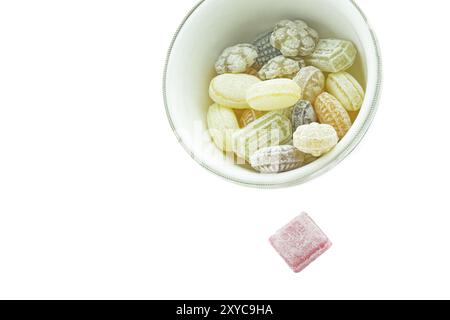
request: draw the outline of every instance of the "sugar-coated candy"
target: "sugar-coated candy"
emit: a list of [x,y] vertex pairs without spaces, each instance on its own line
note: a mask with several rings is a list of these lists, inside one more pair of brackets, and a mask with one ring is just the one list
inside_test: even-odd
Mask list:
[[237,118],[233,110],[221,106],[217,104],[212,104],[209,108],[207,115],[207,121],[209,132],[213,140],[217,147],[223,151],[232,152],[233,150],[233,142],[232,137],[235,132],[239,129]]
[[296,169],[300,167],[304,164],[305,160],[305,154],[300,151],[294,147],[289,145],[285,145],[281,146],[275,146],[263,148],[259,150],[252,155],[250,159],[250,163],[253,168],[258,171],[262,173],[278,173],[290,171]]
[[237,156],[248,161],[253,154],[260,149],[266,147],[279,145],[290,139],[292,135],[292,129],[290,120],[283,116],[274,112],[269,112],[260,118],[254,121],[244,128],[237,131],[233,136],[233,148]]
[[247,102],[251,108],[261,111],[269,111],[283,109],[293,106],[301,97],[301,89],[293,80],[287,79],[275,79],[271,80],[259,82],[252,85],[247,91]]
[[270,42],[271,34],[272,36],[272,31],[261,34],[253,41],[253,45],[256,47],[258,55],[255,65],[258,70],[263,66],[270,60],[275,57],[282,55],[280,51],[272,46]]
[[328,124],[334,127],[337,133],[339,138],[342,139],[350,129],[352,124],[350,117],[347,111],[335,97],[328,93],[324,92],[318,96],[314,104],[315,111],[320,123],[324,124]]
[[313,103],[319,94],[323,92],[325,85],[325,77],[321,70],[317,68],[312,66],[307,66],[309,67],[302,68],[294,78],[293,80],[299,85],[302,90],[303,98],[301,99],[309,101]]
[[279,78],[288,78],[292,79],[299,71],[301,67],[301,62],[297,61],[287,58],[281,55],[276,57],[272,59],[264,65],[258,73],[258,77],[263,80],[269,80]]
[[289,171],[307,165],[332,150],[349,131],[363,104],[365,92],[360,83],[347,71],[356,61],[358,54],[355,44],[350,41],[337,39],[319,39],[319,33],[302,20],[282,20],[276,24],[272,30],[262,33],[253,42],[234,45],[224,49],[214,65],[218,75],[210,81],[209,94],[214,103],[209,107],[206,117],[209,132],[213,142],[223,152],[233,152],[240,165],[244,159],[258,172],[272,174]]
[[293,128],[293,132],[295,132],[299,126],[310,124],[314,122],[317,122],[317,117],[314,108],[310,102],[305,100],[300,100],[300,101],[296,103],[292,110],[292,114],[291,119]]
[[285,261],[293,271],[297,273],[300,272],[325,252],[333,245],[325,234],[311,218],[308,214],[303,213],[281,229],[274,235],[270,239],[270,243],[278,253]]
[[215,68],[218,74],[231,73],[246,73],[254,64],[258,55],[256,47],[250,44],[239,44],[232,47],[230,47],[224,50],[218,59],[215,65]]
[[245,109],[249,108],[246,98],[247,90],[254,84],[261,82],[257,77],[245,74],[224,74],[216,77],[212,80],[209,89],[209,94],[212,100],[220,105],[235,109]]
[[346,72],[340,72],[338,73],[334,73],[329,75],[326,82],[326,87],[327,91],[339,100],[343,106],[347,111],[356,111],[360,109],[363,103],[364,99],[364,91],[361,86],[353,76]]
[[294,134],[293,139],[293,143],[296,148],[305,153],[313,155],[315,157],[319,157],[327,153],[336,146],[339,140],[338,136],[335,129],[331,126],[326,124],[311,123],[311,124],[298,127]]
[[271,37],[271,43],[275,48],[279,49],[284,56],[289,57],[295,57],[299,56],[304,57],[311,55],[314,51],[319,38],[318,33],[304,22],[300,20],[291,21],[289,20],[281,20],[275,27]]
[[357,53],[356,48],[352,42],[344,40],[332,39],[320,39],[313,54],[305,59],[306,63],[316,67],[325,72],[338,72],[343,71],[351,67],[356,59]]
[[251,123],[265,114],[265,112],[253,110],[254,109],[247,109],[243,111],[239,119],[239,124],[242,129]]

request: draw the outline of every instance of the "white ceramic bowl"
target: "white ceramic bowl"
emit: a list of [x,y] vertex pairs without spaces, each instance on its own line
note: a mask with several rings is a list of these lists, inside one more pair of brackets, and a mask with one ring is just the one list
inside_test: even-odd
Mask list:
[[[368,129],[375,114],[381,86],[381,60],[376,38],[363,13],[352,0],[203,0],[195,6],[182,23],[175,36],[169,51],[164,74],[164,97],[167,114],[174,132],[183,146],[196,161],[211,172],[236,183],[264,188],[289,186],[305,182],[332,168],[347,156],[359,143]],[[311,164],[296,170],[279,174],[260,174],[246,167],[239,166],[225,156],[216,148],[207,134],[206,121],[206,112],[212,102],[208,96],[209,83],[214,75],[214,63],[224,48],[239,43],[250,42],[258,35],[272,28],[281,19],[302,19],[319,32],[321,38],[339,38],[353,41],[358,48],[359,57],[350,71],[366,88],[365,101],[358,117],[349,132],[331,152]]]

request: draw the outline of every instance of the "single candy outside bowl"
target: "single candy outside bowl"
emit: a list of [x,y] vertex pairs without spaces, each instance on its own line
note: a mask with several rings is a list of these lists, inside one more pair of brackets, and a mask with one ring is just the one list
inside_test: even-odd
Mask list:
[[[163,82],[163,90],[166,112],[173,131],[184,148],[197,162],[210,171],[230,181],[249,186],[264,188],[286,187],[306,182],[331,169],[351,153],[364,137],[375,115],[381,88],[381,57],[376,37],[363,13],[352,0],[203,0],[191,10],[177,31],[168,53]],[[240,43],[250,43],[259,35],[273,28],[276,23],[284,19],[302,19],[319,32],[320,38],[333,38],[349,40],[353,42],[358,50],[358,56],[354,65],[348,70],[365,89],[365,99],[358,116],[347,134],[332,151],[308,165],[292,171],[278,174],[262,174],[254,171],[248,166],[238,165],[232,155],[225,156],[214,144],[208,134],[206,118],[207,111],[212,102],[208,95],[209,83],[215,75],[214,64],[224,48]]]

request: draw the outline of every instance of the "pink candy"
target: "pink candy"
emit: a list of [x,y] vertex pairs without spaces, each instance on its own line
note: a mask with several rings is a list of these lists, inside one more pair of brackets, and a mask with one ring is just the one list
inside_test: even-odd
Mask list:
[[308,214],[304,213],[297,217],[271,237],[270,241],[275,250],[279,253],[294,272],[300,272],[312,262],[330,248],[332,244],[328,238],[309,216]]

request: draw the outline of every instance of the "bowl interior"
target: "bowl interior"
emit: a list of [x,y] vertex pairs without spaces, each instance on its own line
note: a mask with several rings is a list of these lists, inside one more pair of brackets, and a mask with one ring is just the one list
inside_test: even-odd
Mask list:
[[[168,60],[165,77],[165,95],[167,112],[173,128],[184,147],[197,161],[210,170],[224,177],[244,184],[265,186],[280,185],[309,178],[327,166],[346,150],[363,126],[370,112],[376,91],[378,68],[376,46],[364,17],[351,0],[206,0],[197,5],[183,23],[174,40]],[[337,38],[350,40],[357,46],[359,53],[356,63],[349,71],[366,89],[366,96],[364,104],[351,130],[333,151],[308,166],[286,173],[274,175],[266,175],[257,173],[244,166],[235,165],[231,157],[225,157],[215,146],[207,134],[206,113],[212,102],[208,95],[209,81],[215,76],[214,63],[224,48],[239,43],[251,42],[261,33],[271,30],[276,23],[283,19],[302,19],[319,32],[321,38]]]

